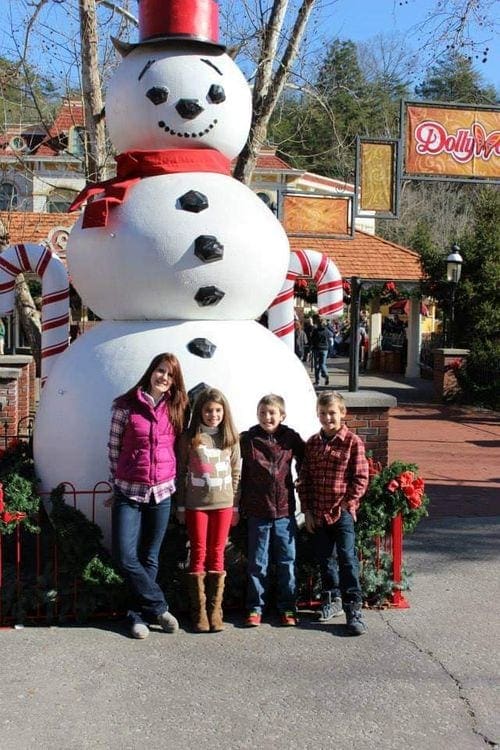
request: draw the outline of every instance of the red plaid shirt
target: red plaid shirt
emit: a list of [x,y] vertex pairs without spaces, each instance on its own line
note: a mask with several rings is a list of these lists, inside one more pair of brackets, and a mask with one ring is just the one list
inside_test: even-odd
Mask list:
[[298,491],[302,510],[311,512],[316,524],[333,524],[339,519],[342,506],[348,510],[356,510],[367,488],[369,479],[369,471],[363,441],[344,424],[333,437],[329,438],[322,431],[312,436],[306,443],[304,458],[299,476]]

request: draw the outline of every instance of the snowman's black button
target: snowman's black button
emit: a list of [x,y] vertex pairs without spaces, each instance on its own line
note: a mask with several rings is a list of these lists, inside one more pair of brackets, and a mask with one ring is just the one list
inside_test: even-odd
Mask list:
[[194,253],[199,259],[205,263],[209,263],[224,259],[223,258],[223,245],[219,242],[215,236],[205,235],[201,235],[195,239],[195,248]]
[[225,293],[214,286],[208,286],[206,287],[200,287],[197,292],[194,298],[199,306],[209,306],[218,304],[222,300],[225,295]]
[[188,391],[188,395],[190,406],[194,406],[193,405],[199,395],[203,392],[210,389],[211,386],[202,381],[194,386]]
[[190,190],[178,199],[180,205],[183,210],[197,213],[207,209],[209,205],[207,196],[195,190]]
[[202,358],[211,358],[215,352],[217,346],[205,338],[195,338],[188,343],[187,347],[190,352],[195,355]]

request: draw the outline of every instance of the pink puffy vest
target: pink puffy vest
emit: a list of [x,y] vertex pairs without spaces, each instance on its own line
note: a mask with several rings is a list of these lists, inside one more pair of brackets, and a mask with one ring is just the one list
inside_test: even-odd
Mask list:
[[138,482],[153,486],[166,482],[174,478],[176,474],[176,460],[174,448],[175,440],[175,433],[171,423],[166,400],[162,401],[156,409],[147,401],[139,388],[134,397],[119,405],[129,409],[129,418],[122,437],[122,446],[117,465],[116,478],[128,482]]

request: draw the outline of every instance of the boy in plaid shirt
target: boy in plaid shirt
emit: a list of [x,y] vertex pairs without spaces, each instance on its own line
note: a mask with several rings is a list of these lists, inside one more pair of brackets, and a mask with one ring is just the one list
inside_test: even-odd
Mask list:
[[362,595],[359,579],[359,566],[355,544],[355,531],[356,511],[367,487],[369,478],[368,465],[362,440],[343,423],[346,415],[345,403],[341,394],[336,392],[324,392],[317,398],[317,413],[321,428],[320,432],[312,436],[306,443],[304,458],[299,475],[298,490],[307,531],[312,534],[316,557],[322,571],[326,569],[335,547],[337,551],[342,602],[346,615],[348,634],[359,635],[366,633],[366,626],[362,618]]

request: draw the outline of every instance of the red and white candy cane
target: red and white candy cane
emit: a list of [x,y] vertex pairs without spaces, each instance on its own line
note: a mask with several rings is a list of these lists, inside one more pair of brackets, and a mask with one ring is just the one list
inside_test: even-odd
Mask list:
[[340,317],[343,312],[343,296],[342,277],[335,263],[322,253],[308,249],[290,252],[290,261],[285,283],[268,310],[268,323],[269,329],[285,342],[293,351],[294,347],[294,282],[300,276],[309,276],[316,282],[318,295],[318,314],[323,317]]
[[43,386],[56,356],[66,349],[68,345],[69,317],[69,278],[65,267],[59,257],[43,244],[19,244],[6,248],[0,255],[0,315],[11,314],[14,308],[15,298],[15,281],[18,274],[28,271],[37,274],[42,280],[42,343],[41,382]]

